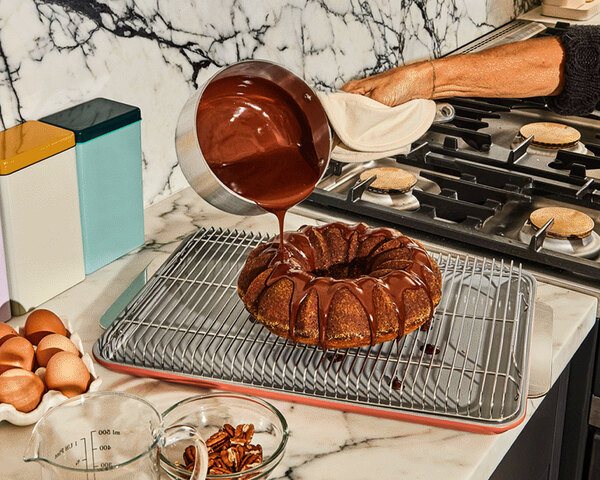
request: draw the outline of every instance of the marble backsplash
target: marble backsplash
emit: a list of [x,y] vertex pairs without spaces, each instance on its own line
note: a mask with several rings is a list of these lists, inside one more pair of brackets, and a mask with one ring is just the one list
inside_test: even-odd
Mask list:
[[305,78],[310,83],[322,88],[338,87],[346,81],[382,71],[402,63],[442,55],[507,22],[540,2],[532,0],[168,0],[0,0],[0,128],[8,128],[24,120],[35,119],[92,98],[102,96],[139,106],[142,110],[142,140],[144,156],[144,195],[147,205],[186,186],[186,182],[178,167],[174,147],[174,130],[179,111],[190,94],[220,67],[248,58],[268,59],[281,63]]

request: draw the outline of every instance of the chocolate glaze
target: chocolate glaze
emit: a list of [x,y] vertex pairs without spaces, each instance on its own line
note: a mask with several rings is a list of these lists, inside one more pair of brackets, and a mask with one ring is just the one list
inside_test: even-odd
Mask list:
[[229,188],[241,196],[255,202],[261,207],[277,216],[280,228],[280,238],[283,238],[283,224],[286,211],[307,197],[312,191],[326,167],[326,159],[318,157],[308,119],[298,104],[281,87],[270,81],[262,78],[237,75],[215,80],[206,87],[198,107],[196,123],[199,143],[205,160],[215,175]]
[[[290,303],[289,338],[296,342],[295,328],[297,313],[302,303],[313,289],[317,294],[319,323],[319,345],[326,347],[326,334],[329,309],[332,299],[338,291],[345,288],[360,302],[368,319],[371,336],[370,343],[374,344],[376,339],[377,325],[374,315],[375,309],[373,302],[375,288],[382,288],[392,300],[399,326],[398,338],[405,334],[405,312],[403,296],[405,290],[422,289],[426,292],[430,303],[430,319],[434,310],[430,289],[424,279],[424,271],[429,270],[433,275],[430,258],[423,248],[410,239],[393,230],[384,228],[372,229],[363,224],[351,226],[340,223],[336,223],[318,227],[304,227],[298,232],[285,234],[285,247],[288,257],[284,260],[277,251],[278,243],[271,243],[262,253],[274,255],[269,265],[271,272],[266,281],[267,287],[284,278],[293,283],[292,297]],[[351,279],[336,279],[325,276],[318,276],[313,273],[317,268],[315,257],[315,249],[307,232],[311,229],[321,232],[329,228],[339,228],[347,242],[353,234],[357,233],[359,243],[372,236],[382,236],[382,242],[398,238],[403,247],[410,251],[410,265],[405,269],[398,269],[379,277],[368,276],[371,272],[368,266],[362,277]],[[371,262],[377,259],[371,257]]]

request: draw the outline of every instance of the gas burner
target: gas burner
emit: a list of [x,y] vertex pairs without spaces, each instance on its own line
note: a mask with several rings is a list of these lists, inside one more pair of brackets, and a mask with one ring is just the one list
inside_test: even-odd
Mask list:
[[[543,248],[557,252],[575,256],[581,258],[596,259],[600,254],[600,236],[595,232],[591,232],[591,234],[584,238],[577,239],[557,238],[553,238],[546,236],[543,242]],[[524,243],[529,244],[533,236],[536,232],[528,221],[523,227],[519,233],[519,239]]]
[[362,195],[362,200],[385,206],[389,206],[399,210],[403,210],[408,211],[413,210],[417,210],[420,206],[418,199],[410,192],[398,194],[390,193],[377,193],[366,190]]
[[393,167],[386,166],[368,169],[362,172],[359,177],[360,181],[365,181],[375,176],[375,180],[370,183],[367,188],[368,191],[379,194],[403,194],[411,191],[417,182],[417,177],[411,173],[399,167]]
[[531,213],[528,220],[520,231],[519,237],[524,243],[529,243],[537,231],[544,230],[545,237],[542,246],[547,249],[584,258],[596,258],[600,253],[600,236],[593,231],[594,225],[593,219],[584,213],[574,209],[561,207],[544,207],[536,210]]
[[371,168],[360,173],[359,178],[360,181],[365,181],[375,176],[375,180],[368,185],[361,198],[366,201],[385,206],[389,206],[399,210],[417,210],[420,205],[419,200],[411,193],[417,182],[417,176],[410,172],[396,166],[385,166],[381,167]]
[[555,158],[560,150],[587,155],[591,154],[583,143],[579,141],[581,137],[580,132],[574,128],[563,124],[547,122],[537,122],[522,126],[511,144],[511,148],[516,148],[526,139],[533,136],[531,143],[527,149],[528,154]]
[[[529,216],[529,222],[535,230],[540,230],[546,228],[546,233],[548,237],[563,239],[584,238],[591,234],[595,225],[594,220],[588,215],[576,209],[552,206],[535,209]],[[552,224],[547,227],[546,224],[552,219]]]
[[569,148],[576,145],[579,141],[581,137],[581,133],[576,129],[570,126],[558,123],[550,122],[537,122],[524,125],[520,128],[519,134],[524,138],[533,137],[532,144],[538,147],[550,149],[556,149]]

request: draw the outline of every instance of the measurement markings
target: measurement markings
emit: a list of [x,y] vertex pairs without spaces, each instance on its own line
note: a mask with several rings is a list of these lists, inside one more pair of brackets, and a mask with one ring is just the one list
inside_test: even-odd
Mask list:
[[[96,448],[94,447],[93,434],[96,431],[91,429],[90,434],[90,446],[92,462],[92,469],[96,470],[94,469],[96,468],[95,461],[95,456],[94,451],[95,453]],[[94,470],[93,476],[94,480],[96,480],[96,474]]]
[[[84,449],[84,456],[83,460],[84,460],[86,466],[86,470],[89,470],[88,458],[87,447],[87,440],[84,436],[80,439],[83,443]],[[89,480],[89,472],[86,472],[86,480]]]

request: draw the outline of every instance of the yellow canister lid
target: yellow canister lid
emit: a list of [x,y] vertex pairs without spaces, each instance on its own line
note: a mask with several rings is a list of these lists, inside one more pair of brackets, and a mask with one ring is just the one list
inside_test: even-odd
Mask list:
[[0,175],[7,175],[75,146],[74,132],[37,121],[28,121],[21,124],[0,132]]

